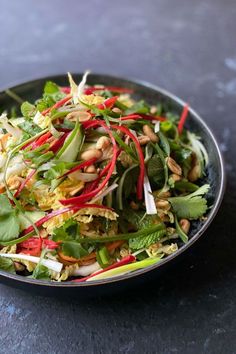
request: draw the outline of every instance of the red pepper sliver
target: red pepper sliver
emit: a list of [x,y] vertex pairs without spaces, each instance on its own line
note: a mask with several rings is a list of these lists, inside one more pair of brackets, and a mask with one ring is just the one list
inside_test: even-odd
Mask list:
[[32,170],[26,178],[20,185],[14,195],[15,198],[17,198],[26,185],[36,172],[36,170]]
[[129,255],[123,258],[119,261],[106,268],[96,272],[96,273],[93,274],[86,277],[81,278],[72,280],[72,282],[82,282],[87,280],[95,276],[105,272],[109,270],[111,270],[127,264],[134,262],[136,260],[135,256],[131,255]]
[[109,180],[114,170],[116,163],[118,150],[116,142],[111,132],[109,127],[103,122],[98,120],[94,120],[93,122],[92,120],[93,125],[90,125],[90,127],[101,126],[105,129],[110,137],[111,141],[113,145],[113,155],[111,161],[111,162],[107,175],[104,179],[100,186],[89,192],[85,194],[83,194],[77,197],[69,198],[64,200],[60,200],[61,205],[76,205],[81,203],[85,203],[93,197],[97,195],[97,193],[101,191]]
[[183,109],[178,125],[177,129],[178,129],[179,134],[181,135],[184,127],[185,122],[187,118],[189,110],[189,106],[190,105],[186,104]]
[[66,139],[69,134],[69,132],[64,133],[59,139],[58,139],[52,143],[48,150],[49,151],[51,151],[55,153],[61,148],[64,143]]
[[85,161],[78,165],[74,167],[70,170],[62,175],[63,176],[61,176],[57,178],[65,177],[72,173],[92,165],[97,159],[98,158],[92,158],[89,160]]
[[143,189],[145,170],[145,166],[143,153],[142,149],[138,140],[131,132],[127,127],[121,126],[112,125],[112,128],[115,129],[122,131],[124,133],[132,139],[135,145],[139,156],[140,164],[140,172],[138,180],[137,189],[137,198],[140,200],[142,200],[143,193]]
[[[71,206],[53,211],[37,221],[34,224],[38,227],[42,226],[43,224],[54,217],[70,211],[76,212],[77,211],[84,208],[95,208],[111,210],[113,209],[106,207],[102,205],[92,204],[82,204],[78,205],[78,202],[76,206]],[[34,230],[33,226],[29,226],[29,227],[22,231],[21,236],[22,236],[26,235]]]
[[42,112],[40,113],[43,115],[45,115],[54,109],[56,109],[62,106],[66,103],[67,103],[71,100],[72,96],[70,95],[69,95],[65,97],[64,98],[57,102],[51,107],[50,107]]
[[114,105],[119,97],[120,96],[116,96],[109,98],[105,100],[102,104],[98,105],[97,107],[102,110],[107,109],[111,109]]

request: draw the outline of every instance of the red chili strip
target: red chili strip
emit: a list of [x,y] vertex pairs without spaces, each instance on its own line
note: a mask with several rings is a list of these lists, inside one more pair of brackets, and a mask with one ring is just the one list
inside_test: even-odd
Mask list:
[[[41,226],[46,222],[56,216],[63,214],[67,212],[73,211],[75,212],[81,209],[86,208],[94,208],[111,210],[113,209],[106,207],[102,205],[92,204],[81,204],[79,205],[66,207],[66,208],[61,209],[53,211],[45,216],[34,223],[36,227],[40,227]],[[26,235],[34,230],[33,226],[29,226],[29,227],[22,231],[21,236],[22,236]]]
[[89,160],[85,161],[78,165],[74,167],[70,170],[62,175],[63,176],[61,176],[57,178],[65,177],[72,173],[92,165],[97,159],[98,158],[92,158]]
[[14,195],[15,198],[17,198],[26,185],[30,180],[36,172],[36,170],[32,170],[26,178],[20,185]]
[[109,170],[106,177],[104,179],[100,186],[89,192],[85,194],[81,195],[77,197],[69,198],[64,200],[60,200],[61,204],[64,205],[75,205],[79,203],[83,203],[87,201],[93,197],[99,192],[103,189],[109,180],[114,170],[116,163],[118,150],[116,142],[110,130],[103,121],[95,120],[93,122],[93,127],[97,126],[98,125],[102,126],[107,132],[110,137],[111,141],[113,145],[113,154],[110,165]]
[[29,147],[31,147],[31,149],[35,149],[35,148],[39,147],[45,143],[46,143],[46,141],[53,135],[49,132],[48,132],[44,134],[40,137],[34,141],[25,145],[20,149],[23,150]]
[[[119,93],[128,93],[130,94],[134,92],[134,90],[127,88],[117,87],[113,86],[109,86],[97,87],[92,86],[84,90],[84,94],[87,95],[89,95],[96,91],[109,91]],[[71,90],[72,89],[68,86],[66,87],[60,87],[60,91],[66,94],[70,94]]]
[[52,143],[48,150],[49,151],[51,151],[55,153],[61,148],[70,132],[67,132],[62,135],[62,136]]
[[52,107],[50,107],[42,112],[40,113],[45,116],[48,113],[54,109],[56,109],[62,106],[70,101],[72,97],[70,94],[69,96],[67,96],[54,104]]
[[115,96],[110,98],[109,98],[105,100],[102,104],[101,104],[96,107],[102,110],[107,109],[111,109],[114,105],[119,97],[120,96]]
[[165,121],[167,120],[167,118],[160,116],[154,116],[143,114],[139,114],[141,117],[147,120],[153,121],[152,120],[162,121],[160,122]]
[[183,109],[178,125],[177,129],[178,129],[179,134],[181,135],[184,127],[185,122],[187,118],[189,110],[189,106],[190,105],[186,104]]
[[145,170],[145,166],[143,153],[142,149],[138,140],[130,131],[127,127],[121,126],[112,125],[112,128],[121,131],[131,138],[135,144],[139,156],[140,164],[140,172],[138,180],[137,189],[137,198],[140,200],[142,200],[143,193],[143,189]]
[[109,270],[110,270],[126,265],[135,261],[137,261],[136,260],[135,256],[131,255],[129,255],[123,258],[119,261],[106,268],[96,272],[96,273],[90,275],[86,277],[81,278],[72,280],[72,282],[83,282],[95,276],[105,272]]

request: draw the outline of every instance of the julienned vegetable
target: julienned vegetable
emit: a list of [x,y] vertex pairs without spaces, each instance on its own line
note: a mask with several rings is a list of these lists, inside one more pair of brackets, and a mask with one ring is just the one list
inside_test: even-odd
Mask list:
[[200,179],[205,173],[209,158],[201,139],[185,127],[189,112],[187,104],[179,115],[158,102],[151,106],[143,101],[134,101],[131,88],[96,85],[92,86],[86,85],[87,72],[78,86],[69,73],[69,87],[60,87],[51,81],[46,83],[42,97],[34,103],[23,102],[19,117],[8,117],[5,111],[0,118],[0,205],[0,269],[42,280],[79,282],[100,280],[125,274],[153,265],[176,250],[187,242],[192,220],[204,220],[208,208],[205,196],[211,187],[207,184],[201,186]]

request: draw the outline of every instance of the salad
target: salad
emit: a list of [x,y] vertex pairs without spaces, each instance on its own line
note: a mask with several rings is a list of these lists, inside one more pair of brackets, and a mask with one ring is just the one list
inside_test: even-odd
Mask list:
[[[177,251],[183,244],[188,242],[188,236],[194,221],[205,221],[208,207],[205,196],[211,186],[202,183],[208,161],[208,154],[200,138],[184,127],[188,114],[188,104],[184,108],[179,116],[166,105],[158,102],[154,105],[135,99],[135,92],[129,88],[98,85],[90,86],[86,84],[87,71],[78,86],[69,73],[69,87],[61,87],[53,82],[46,82],[42,96],[33,103],[25,101],[14,111],[1,113],[0,121],[0,269],[30,278],[57,281],[87,282],[119,276],[153,265]],[[22,99],[8,89],[8,94],[20,103]]]

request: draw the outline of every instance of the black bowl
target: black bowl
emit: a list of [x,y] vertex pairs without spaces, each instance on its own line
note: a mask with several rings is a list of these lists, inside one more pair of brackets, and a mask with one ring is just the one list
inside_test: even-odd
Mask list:
[[[0,271],[0,280],[4,283],[30,291],[31,290],[48,295],[64,295],[88,296],[115,291],[135,285],[157,275],[176,259],[191,246],[195,243],[206,230],[215,217],[222,200],[224,192],[225,180],[224,170],[222,158],[218,145],[211,131],[205,123],[193,109],[190,109],[187,123],[187,127],[200,136],[210,156],[210,162],[207,170],[205,180],[211,184],[211,189],[208,195],[209,203],[212,207],[208,210],[207,220],[203,222],[198,221],[193,223],[191,230],[189,242],[181,246],[177,252],[165,258],[160,262],[154,265],[127,275],[120,276],[112,279],[81,283],[71,283],[73,282],[61,283],[37,280],[32,279],[18,275],[13,275],[4,271]],[[183,111],[184,102],[180,99],[166,91],[160,88],[145,82],[142,82],[105,75],[91,74],[88,78],[88,84],[103,84],[109,86],[121,86],[133,89],[135,92],[134,96],[138,99],[145,99],[148,103],[153,104],[159,101],[169,105],[173,111],[179,114]],[[41,96],[45,81],[49,80],[54,81],[58,84],[64,86],[68,84],[67,75],[59,75],[31,81],[11,87],[11,90],[25,100],[33,101]],[[0,95],[0,110],[4,109],[8,110],[16,103],[3,91]],[[73,74],[76,82],[80,81],[82,76],[81,74]]]

